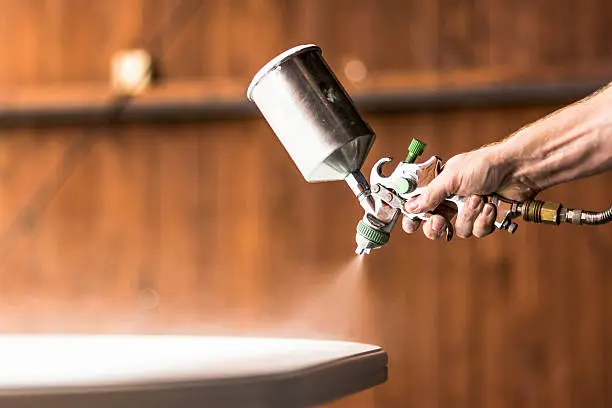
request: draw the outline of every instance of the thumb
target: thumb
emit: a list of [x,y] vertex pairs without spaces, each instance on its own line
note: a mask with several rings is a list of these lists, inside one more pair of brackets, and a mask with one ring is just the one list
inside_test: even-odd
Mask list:
[[423,190],[420,195],[408,201],[405,205],[406,212],[417,213],[432,211],[438,207],[450,194],[448,186],[448,181],[444,176],[444,172],[431,181]]

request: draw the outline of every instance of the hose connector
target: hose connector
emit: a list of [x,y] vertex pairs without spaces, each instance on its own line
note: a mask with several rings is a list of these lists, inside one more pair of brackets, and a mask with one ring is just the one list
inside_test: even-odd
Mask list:
[[530,200],[532,201],[527,201],[522,204],[522,209],[523,219],[529,222],[559,225],[561,221],[560,213],[562,207],[560,203],[537,200]]

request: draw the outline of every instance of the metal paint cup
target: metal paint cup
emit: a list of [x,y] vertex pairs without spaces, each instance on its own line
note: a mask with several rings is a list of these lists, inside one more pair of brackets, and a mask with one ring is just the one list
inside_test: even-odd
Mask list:
[[345,179],[353,173],[360,175],[360,169],[375,139],[375,134],[358,113],[353,102],[324,59],[320,47],[313,45],[302,45],[288,50],[279,55],[266,64],[254,77],[248,89],[247,96],[250,101],[254,102],[306,180],[310,182],[332,181]]

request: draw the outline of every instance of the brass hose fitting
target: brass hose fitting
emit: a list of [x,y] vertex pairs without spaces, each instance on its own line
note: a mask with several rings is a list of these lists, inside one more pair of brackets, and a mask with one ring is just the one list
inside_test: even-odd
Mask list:
[[531,201],[527,201],[522,204],[522,210],[523,218],[525,221],[537,223],[553,224],[558,225],[560,221],[561,204],[559,203],[537,200],[533,200]]

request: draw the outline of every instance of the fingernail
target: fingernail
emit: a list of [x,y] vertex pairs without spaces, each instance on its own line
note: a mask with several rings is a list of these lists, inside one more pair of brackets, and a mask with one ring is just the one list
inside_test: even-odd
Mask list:
[[411,212],[419,212],[420,209],[419,206],[418,202],[415,200],[411,200],[413,201],[408,201],[405,205],[405,207],[406,211]]
[[443,220],[442,220],[437,217],[432,220],[432,229],[438,236],[438,237],[442,234],[445,225]]
[[416,229],[418,226],[419,225],[412,222],[412,221],[406,218],[405,217],[402,223],[402,224],[404,231],[408,233],[412,233],[416,231]]
[[488,204],[487,204],[484,209],[484,214],[485,216],[489,216],[493,213],[493,209],[492,205]]

